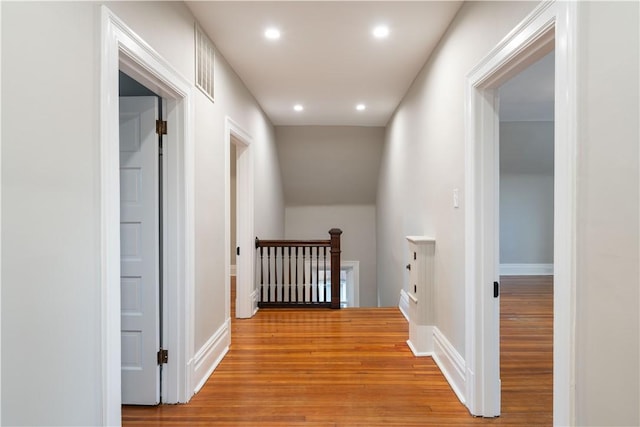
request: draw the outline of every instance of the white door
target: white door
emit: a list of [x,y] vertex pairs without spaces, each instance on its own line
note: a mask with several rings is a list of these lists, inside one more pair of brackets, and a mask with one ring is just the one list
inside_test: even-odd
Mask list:
[[159,250],[159,206],[158,137],[156,133],[156,122],[159,100],[155,97],[121,97],[120,102],[120,145],[121,285],[122,400],[122,404],[158,405],[160,398],[160,369],[156,359],[160,342],[159,329],[159,281],[160,273]]

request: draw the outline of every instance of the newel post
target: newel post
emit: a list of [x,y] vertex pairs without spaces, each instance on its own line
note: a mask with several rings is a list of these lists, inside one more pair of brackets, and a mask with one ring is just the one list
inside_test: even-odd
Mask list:
[[335,228],[328,231],[331,237],[331,246],[330,250],[331,258],[331,309],[340,309],[340,278],[341,260],[340,237],[342,233],[342,230]]

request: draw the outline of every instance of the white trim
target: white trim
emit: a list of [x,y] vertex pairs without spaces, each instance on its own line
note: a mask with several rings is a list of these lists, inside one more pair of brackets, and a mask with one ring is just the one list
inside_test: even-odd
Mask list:
[[[255,287],[254,282],[255,256],[254,245],[254,178],[252,136],[239,126],[234,120],[227,116],[225,121],[225,247],[230,248],[230,144],[234,143],[232,137],[237,141],[236,147],[237,159],[236,177],[237,187],[236,209],[237,215],[237,244],[241,249],[241,255],[236,258],[236,318],[251,318],[257,310],[257,301],[253,299],[252,292]],[[225,253],[225,293],[227,318],[230,317],[230,254],[228,249]]]
[[577,2],[543,2],[488,54],[468,76],[466,88],[465,163],[465,190],[468,206],[465,212],[465,303],[466,395],[468,408],[473,415],[495,416],[500,414],[499,347],[499,303],[492,295],[491,284],[498,277],[497,207],[497,150],[498,140],[496,87],[555,47],[555,99],[554,260],[555,276],[554,299],[554,423],[561,425],[575,424],[575,376],[575,291],[576,159],[577,99],[576,76],[576,28]]
[[435,326],[433,332],[434,349],[433,354],[433,358],[436,363],[447,380],[452,389],[460,401],[464,404],[465,400],[464,392],[466,389],[466,371],[465,362],[461,355],[456,350],[443,333]]
[[[2,344],[1,333],[2,329],[1,320],[1,309],[2,305],[1,301],[2,287],[2,283],[1,279],[2,275],[2,268],[1,264],[2,256],[2,218],[1,220],[2,205],[1,188],[2,190],[1,178],[2,174],[1,167],[2,162],[1,159],[2,148],[1,137],[2,133],[1,129],[2,125],[2,120],[0,120],[0,367],[2,366],[1,360],[2,350]],[[2,64],[2,56],[0,52],[0,94],[2,93],[1,84],[2,80],[1,76]],[[0,402],[2,402],[1,394],[2,386],[1,375],[2,369],[0,368]],[[0,2],[0,22],[2,22],[2,2]],[[0,426],[2,425],[2,421],[1,408],[2,405],[0,405]],[[2,117],[1,108],[2,102],[0,102],[0,118]],[[1,52],[1,45],[0,50]]]
[[399,305],[398,306],[399,309],[407,321],[409,321],[409,295],[403,288],[400,293]]
[[254,307],[253,309],[252,316],[256,314],[258,310],[258,293],[257,289],[255,289],[251,292],[250,296],[252,307]]
[[[352,307],[360,307],[359,300],[359,284],[359,261],[352,261],[342,260],[341,263],[341,270],[346,270],[348,278],[347,281],[347,294],[349,295],[351,290],[352,299],[351,297]],[[349,289],[348,283],[351,283],[352,285],[351,289]]]
[[406,236],[406,239],[410,242],[416,244],[428,243],[432,243],[434,244],[436,243],[436,239],[432,237],[420,235],[416,236]]
[[[347,298],[347,307],[359,307],[359,261],[341,260],[340,270],[346,272],[347,276],[346,284]],[[311,270],[316,271],[317,261],[315,260],[310,260],[304,262],[304,267],[307,271]],[[326,287],[330,287],[328,283]]]
[[237,266],[235,265],[230,265],[230,276],[236,276]]
[[231,344],[230,325],[230,320],[227,320],[207,341],[195,354],[191,363],[194,367],[193,371],[194,373],[193,378],[196,385],[193,392],[195,394],[199,392],[215,369],[219,364],[227,353]]
[[419,325],[409,319],[409,333],[410,337],[406,342],[414,355],[414,356],[419,357],[433,356],[433,333],[434,325]]
[[500,276],[525,276],[534,275],[532,276],[542,275],[544,276],[553,275],[553,263],[541,264],[500,264]]
[[169,140],[175,141],[174,150],[166,153],[175,173],[167,175],[167,203],[165,237],[166,241],[164,281],[165,285],[165,344],[172,355],[164,370],[163,394],[167,402],[187,402],[191,396],[189,361],[193,350],[193,292],[194,274],[193,253],[194,233],[193,214],[194,210],[193,197],[192,85],[152,48],[104,5],[101,8],[100,120],[101,264],[102,321],[102,424],[107,425],[119,425],[121,421],[120,286],[119,187],[119,156],[118,71],[124,70],[167,100],[168,120],[175,125],[169,127]]
[[412,303],[416,304],[418,303],[418,299],[411,293],[407,293],[408,297],[411,302]]
[[577,21],[579,2],[558,2],[555,35],[555,94],[554,207],[554,354],[553,403],[554,425],[575,425],[576,421],[575,400],[576,396],[575,383],[576,254],[577,200],[577,111],[578,107],[577,68]]

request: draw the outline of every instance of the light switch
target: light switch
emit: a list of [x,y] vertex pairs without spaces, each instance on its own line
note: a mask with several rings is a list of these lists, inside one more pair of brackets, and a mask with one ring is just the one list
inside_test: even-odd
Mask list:
[[453,191],[453,207],[455,208],[459,208],[459,191],[456,187]]

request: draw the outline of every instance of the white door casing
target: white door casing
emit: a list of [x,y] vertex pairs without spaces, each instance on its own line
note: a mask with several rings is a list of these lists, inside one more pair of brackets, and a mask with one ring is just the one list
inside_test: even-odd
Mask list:
[[163,344],[169,351],[169,362],[163,366],[163,402],[168,403],[186,403],[194,393],[192,383],[194,344],[194,200],[193,85],[121,20],[104,5],[100,7],[102,21],[100,67],[100,196],[101,216],[100,225],[102,322],[102,425],[121,425],[121,366],[120,229],[119,139],[118,72],[122,70],[166,100],[166,118],[169,124],[163,155],[163,212],[163,240],[165,244],[163,256],[164,319]]
[[497,121],[498,107],[496,88],[517,73],[555,48],[554,242],[554,425],[573,425],[575,420],[575,306],[576,149],[577,143],[576,30],[577,2],[560,2],[550,1],[541,3],[480,62],[467,76],[465,100],[466,113],[465,136],[465,189],[467,207],[465,213],[465,309],[466,317],[465,324],[466,404],[472,414],[491,417],[500,414],[500,396],[499,367],[495,364],[499,357],[499,313],[491,291],[491,280],[498,275],[497,254],[497,162],[498,138]]
[[[230,154],[230,144],[236,144],[236,211],[237,219],[236,223],[237,231],[236,235],[237,245],[240,249],[240,254],[236,259],[236,318],[251,318],[257,310],[257,303],[254,282],[255,261],[254,228],[254,189],[252,140],[251,136],[228,116],[225,121],[225,207],[225,247],[230,247]],[[226,314],[230,318],[230,255],[226,250],[225,299],[227,303]]]
[[122,404],[158,405],[160,398],[160,369],[157,363],[157,352],[159,348],[159,277],[160,273],[159,250],[159,199],[158,136],[155,132],[158,108],[158,99],[152,96],[142,97],[120,97],[120,179],[121,269],[121,306]]

